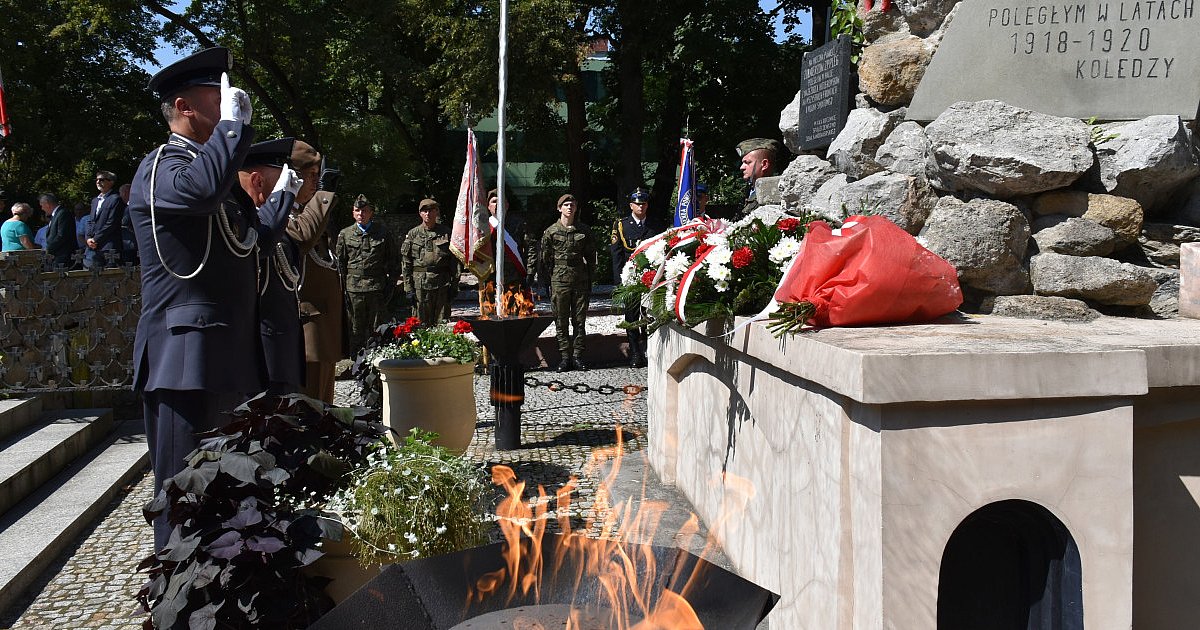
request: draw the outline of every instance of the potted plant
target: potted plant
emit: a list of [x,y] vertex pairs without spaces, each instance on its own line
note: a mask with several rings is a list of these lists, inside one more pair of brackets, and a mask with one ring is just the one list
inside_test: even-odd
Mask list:
[[414,428],[399,442],[382,441],[375,446],[364,462],[350,473],[349,482],[329,503],[329,507],[340,514],[347,530],[351,551],[362,565],[369,567],[457,551],[486,543],[488,483],[482,468],[443,447],[435,445],[436,435]]
[[356,357],[354,375],[361,382],[364,402],[369,405],[382,404],[382,416],[394,440],[417,427],[438,435],[438,444],[458,453],[464,452],[471,440],[477,420],[473,388],[474,365],[479,355],[479,344],[466,334],[471,332],[470,324],[464,321],[428,327],[414,317],[402,322],[393,322],[380,327]]
[[137,596],[150,615],[150,627],[242,627],[305,628],[332,607],[333,601],[324,593],[325,580],[307,575],[301,570],[322,556],[322,539],[341,539],[342,525],[337,515],[322,510],[325,503],[348,480],[347,473],[363,463],[372,444],[382,442],[383,428],[374,409],[336,409],[302,395],[258,396],[235,410],[228,425],[205,434],[198,448],[189,456],[187,467],[165,483],[156,498],[143,510],[149,522],[169,507],[168,518],[173,530],[167,544],[138,567],[149,572],[149,580]]

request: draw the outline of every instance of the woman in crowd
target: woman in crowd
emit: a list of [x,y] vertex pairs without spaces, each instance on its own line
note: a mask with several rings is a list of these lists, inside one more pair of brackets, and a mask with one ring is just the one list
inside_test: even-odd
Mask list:
[[34,249],[33,237],[34,232],[25,221],[32,215],[32,208],[28,203],[18,202],[13,205],[11,209],[13,216],[0,225],[0,241],[2,241],[2,251],[13,251]]

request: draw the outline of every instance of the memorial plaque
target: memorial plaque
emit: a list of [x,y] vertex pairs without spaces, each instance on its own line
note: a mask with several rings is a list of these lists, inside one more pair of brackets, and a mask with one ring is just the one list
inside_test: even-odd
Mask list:
[[804,150],[827,147],[845,126],[848,113],[850,96],[851,46],[849,38],[844,35],[804,55],[801,68],[801,97],[799,117],[799,147]]
[[963,0],[906,113],[910,120],[932,120],[954,102],[996,99],[1012,105],[1052,115],[1109,120],[1132,120],[1158,114],[1176,114],[1188,120],[1195,119],[1200,101],[1200,26],[1195,0],[1144,0],[1065,2],[1060,3],[1019,1],[993,3],[982,0]]

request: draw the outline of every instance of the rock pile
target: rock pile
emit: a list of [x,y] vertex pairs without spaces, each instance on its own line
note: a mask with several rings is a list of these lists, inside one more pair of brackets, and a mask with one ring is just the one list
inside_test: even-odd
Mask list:
[[[822,155],[798,155],[780,176],[758,181],[760,200],[781,205],[788,213],[839,220],[848,215],[867,212],[885,215],[957,267],[966,300],[964,310],[1053,319],[1090,320],[1100,313],[1146,317],[1171,317],[1177,315],[1180,244],[1200,241],[1200,162],[1193,132],[1178,116],[1157,115],[1134,121],[1098,124],[1021,109],[999,101],[956,102],[927,125],[905,120],[906,109],[953,15],[957,0],[895,0],[887,13],[861,11],[868,41],[858,67],[859,98],[843,129]],[[781,130],[788,148],[796,153],[799,121],[790,107],[781,114]]]

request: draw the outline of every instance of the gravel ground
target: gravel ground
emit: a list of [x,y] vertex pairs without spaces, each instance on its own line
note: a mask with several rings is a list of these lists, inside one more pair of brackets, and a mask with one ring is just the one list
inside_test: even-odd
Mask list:
[[[646,369],[612,368],[562,374],[531,371],[530,375],[546,381],[553,377],[581,391],[551,391],[544,387],[528,388],[522,423],[523,449],[497,452],[494,447],[494,413],[487,399],[488,378],[476,377],[474,386],[479,422],[467,456],[482,465],[509,464],[527,482],[528,494],[535,494],[539,483],[550,493],[574,476],[579,480],[572,509],[572,528],[585,528],[592,521],[591,533],[596,534],[594,503],[602,471],[596,464],[610,456],[592,458],[598,452],[610,452],[617,444],[617,426],[622,427],[624,452],[641,451],[646,445],[646,394],[638,388],[645,386]],[[148,473],[117,498],[94,527],[56,561],[26,598],[0,616],[0,628],[81,628],[96,629],[137,628],[145,617],[134,597],[145,580],[136,570],[137,563],[152,552],[152,534],[141,515],[141,507],[151,499],[151,479]],[[351,381],[338,382],[336,401],[341,405],[356,402]],[[602,394],[593,390],[602,384],[617,387],[616,393]],[[634,385],[626,394],[623,386]]]

